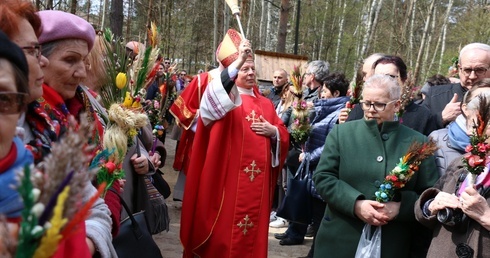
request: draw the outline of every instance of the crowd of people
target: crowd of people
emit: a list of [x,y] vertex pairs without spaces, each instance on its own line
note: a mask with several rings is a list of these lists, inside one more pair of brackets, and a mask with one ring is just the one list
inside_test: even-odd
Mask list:
[[[121,170],[124,175],[109,182],[111,190],[91,200],[107,183],[98,180],[96,175],[87,175],[78,190],[68,190],[69,195],[78,196],[74,205],[89,204],[87,216],[76,224],[81,228],[61,241],[50,256],[67,257],[75,252],[81,257],[118,257],[111,240],[119,234],[120,223],[131,213],[145,210],[151,233],[155,234],[169,229],[168,211],[165,202],[170,190],[161,173],[168,151],[176,151],[172,168],[180,173],[173,192],[173,200],[182,202],[180,234],[184,257],[267,257],[269,227],[285,228],[284,232],[274,234],[280,245],[302,245],[306,236],[313,236],[313,244],[305,257],[355,257],[365,227],[383,229],[377,257],[488,257],[490,253],[490,175],[488,171],[488,157],[471,158],[472,145],[485,154],[490,129],[486,126],[490,117],[490,45],[470,42],[459,53],[457,79],[438,75],[428,78],[418,97],[406,94],[407,87],[412,87],[407,66],[401,56],[378,53],[365,57],[357,87],[363,89],[354,104],[349,81],[343,72],[333,72],[327,60],[315,60],[308,63],[298,83],[287,67],[280,67],[272,73],[272,86],[269,91],[259,92],[252,44],[233,29],[228,30],[216,52],[217,68],[191,75],[168,58],[159,56],[153,61],[141,91],[128,95],[116,104],[139,110],[143,116],[131,121],[137,124],[123,138],[123,146],[114,144],[113,133],[115,125],[112,107],[105,107],[98,91],[107,85],[107,68],[104,63],[108,49],[101,43],[104,39],[87,21],[73,14],[54,10],[36,11],[32,3],[24,0],[4,0],[0,4],[0,209],[1,219],[9,226],[0,228],[0,255],[16,252],[7,239],[25,237],[22,224],[26,207],[30,207],[21,191],[18,178],[30,166],[42,177],[47,175],[52,152],[70,134],[89,123],[90,129],[82,139],[88,153],[80,153],[91,163],[102,153],[115,153],[121,157],[104,160],[103,171]],[[410,166],[411,177],[384,202],[376,194],[414,143],[436,143],[437,149],[434,154]],[[300,171],[306,174],[309,209],[301,211],[310,215],[307,223],[279,215],[286,204],[285,197],[299,194],[287,187]],[[131,41],[125,45],[125,58],[134,63],[144,56],[145,47],[141,42]],[[79,157],[66,157],[67,171],[54,171],[62,177],[85,171],[70,160],[86,160]],[[298,137],[299,109],[306,115],[306,137]],[[170,137],[178,142],[175,150],[165,150],[164,143],[168,129],[173,127]],[[122,209],[120,195],[129,208],[128,212]],[[478,143],[473,142],[476,131],[481,134]],[[474,166],[481,166],[480,173],[472,174]],[[158,118],[151,118],[155,108]]]

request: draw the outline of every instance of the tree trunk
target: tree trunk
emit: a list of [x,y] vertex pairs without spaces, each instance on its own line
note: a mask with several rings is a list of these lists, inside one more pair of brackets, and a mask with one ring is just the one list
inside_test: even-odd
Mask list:
[[410,19],[410,27],[409,46],[409,50],[406,52],[409,53],[409,59],[408,57],[409,63],[409,67],[414,67],[413,64],[413,54],[415,50],[414,49],[414,41],[413,43],[414,35],[414,30],[415,18],[416,14],[415,12],[416,8],[416,4],[417,0],[413,0],[412,5],[411,16],[409,17]]
[[[325,9],[323,17],[321,33],[319,45],[319,56],[321,56],[324,48],[323,46],[324,42],[324,38],[326,30],[326,22],[328,18],[327,15],[328,7],[328,3],[326,3]],[[332,21],[331,19],[328,20]]]
[[[437,9],[434,8],[434,10],[432,16],[432,20],[430,30],[428,33],[428,37],[424,55],[422,63],[422,71],[421,73],[424,79],[430,76],[429,74],[432,63],[428,63],[429,53],[429,49],[431,49],[432,39],[432,35],[434,34],[435,30],[435,26],[437,13]],[[432,51],[435,53],[437,52],[437,48]]]
[[103,26],[101,22],[103,17],[104,3],[104,1],[99,1],[99,14],[98,14],[99,16],[98,21],[99,29],[102,30],[103,30]]
[[[229,28],[229,21],[230,17],[229,12],[230,12],[225,1],[226,0],[223,0],[225,8],[224,7],[223,18],[223,34],[224,36]],[[248,30],[248,28],[249,24],[247,27],[247,32]]]
[[123,21],[124,18],[123,13],[123,0],[112,0],[111,9],[110,22],[110,26],[111,30],[116,38],[118,37],[122,37],[122,33]]
[[367,21],[364,34],[363,37],[361,51],[359,56],[360,58],[365,57],[369,47],[369,42],[371,32],[372,34],[373,28],[373,22],[375,15],[375,10],[377,6],[377,0],[373,0],[370,7],[368,7],[367,13],[368,13],[367,17]]
[[431,3],[429,10],[428,15],[426,18],[425,25],[422,37],[420,44],[418,53],[415,65],[415,69],[413,75],[413,80],[415,83],[416,86],[419,80],[420,66],[420,61],[422,57],[422,53],[425,46],[426,39],[428,34],[428,30],[431,18],[434,12],[435,0],[432,0]]
[[131,15],[133,8],[133,0],[129,0],[128,3],[127,20],[126,30],[126,34],[125,38],[128,39],[130,37],[131,31],[131,26],[132,18],[131,20],[132,15]]
[[[248,10],[249,11],[248,16],[247,23],[246,36],[250,39],[252,35],[251,35],[253,32],[253,28],[251,25],[251,21],[253,20],[254,14],[255,4],[255,0],[252,0]],[[245,11],[245,8],[244,9]]]
[[151,11],[153,7],[152,3],[154,2],[152,0],[148,0],[148,5],[147,10],[148,10],[146,18],[147,18],[146,26],[148,27],[151,26],[151,20],[152,20],[151,16],[151,14],[152,16]]
[[104,30],[105,26],[105,20],[107,9],[107,1],[109,0],[103,0],[102,13],[102,17],[100,26],[101,30]]
[[[409,25],[413,20],[411,19],[413,10],[414,10],[414,5],[416,0],[410,0],[409,3],[405,17],[403,26],[401,28],[401,36],[400,40],[402,41],[401,44],[402,44],[405,49],[406,47],[407,37],[406,37],[408,29],[412,27],[409,27]],[[392,1],[394,2],[394,6],[395,5],[398,3],[396,1]]]
[[90,14],[91,4],[91,0],[87,0],[87,22],[90,22]]
[[285,53],[286,51],[287,29],[289,16],[289,12],[291,7],[290,2],[289,0],[281,0],[281,4],[279,20],[278,32],[277,43],[276,51],[278,52]]
[[271,3],[269,2],[268,1],[266,6],[267,10],[267,22],[266,31],[265,44],[265,48],[267,51],[271,51],[272,47],[271,48],[272,28],[272,24],[271,24],[273,19],[271,11]]
[[[218,43],[218,7],[219,3],[218,0],[215,0],[213,1],[214,5],[213,11],[214,15],[213,22],[214,26],[213,31],[213,49],[217,49]],[[214,64],[216,59],[214,51],[212,51],[211,56],[211,63]]]
[[[439,34],[435,48],[432,50],[433,54],[431,61],[427,70],[430,71],[431,71],[434,64],[435,64],[435,60],[438,53],[439,48],[441,44],[442,38],[442,30]],[[429,75],[426,75],[426,79],[428,76]],[[438,71],[437,73],[439,73]]]
[[[265,28],[267,24],[266,25],[267,14],[266,7],[267,3],[265,1],[261,1],[261,13],[259,25],[259,44],[256,46],[255,47],[262,50],[265,44],[266,32],[266,28]],[[251,20],[250,18],[249,21]]]
[[441,49],[439,62],[438,69],[438,73],[441,73],[443,59],[444,55],[446,39],[447,31],[447,27],[445,27],[443,28],[442,37],[442,44]]
[[[367,35],[369,35],[369,38],[366,50],[363,55],[364,56],[366,56],[368,51],[369,51],[371,46],[371,42],[373,42],[373,39],[376,33],[376,29],[378,22],[379,14],[383,5],[383,0],[379,0],[379,1],[376,6],[374,16],[371,27],[371,32]],[[373,7],[374,9],[374,6]]]
[[[368,20],[367,22],[364,18],[360,18],[358,23],[356,27],[356,29],[354,33],[355,37],[355,42],[357,42],[355,55],[357,59],[354,63],[354,70],[353,77],[351,81],[356,82],[357,72],[362,62],[363,55],[362,52],[364,51],[365,45],[364,38],[367,42],[367,35],[365,31],[363,35],[363,30],[364,24],[368,23],[371,19],[366,19]],[[361,7],[360,12],[357,16],[360,17],[369,17],[370,8],[371,4],[370,2],[364,4],[362,8]]]
[[294,50],[294,54],[298,54],[299,35],[300,16],[301,10],[301,2],[302,1],[298,0],[296,5],[295,24],[295,33]]
[[438,73],[441,73],[441,70],[444,53],[445,49],[446,41],[447,25],[449,20],[450,11],[451,11],[454,0],[449,0],[448,2],[447,11],[445,15],[441,34],[442,40],[441,51],[440,56],[438,69]]
[[[172,37],[168,35],[171,35],[172,30],[173,26],[172,19],[172,11],[174,7],[173,3],[175,3],[172,1],[168,1],[168,6],[167,6],[165,15],[166,21],[166,30],[164,35],[167,35],[165,38],[166,40],[166,47],[164,53],[162,50],[162,54],[167,57],[170,58],[171,54],[170,49],[171,51],[171,46],[170,42],[172,41]],[[197,53],[198,49],[196,46],[196,51]]]
[[[343,0],[342,14],[340,19],[339,31],[337,40],[337,44],[335,58],[335,63],[338,64],[339,62],[340,48],[342,40],[344,29],[345,17],[346,13],[347,1],[345,0]],[[340,1],[342,4],[342,0]]]
[[[393,40],[395,37],[395,35],[394,30],[390,30],[389,42],[388,44],[387,53],[392,53]],[[391,15],[390,18],[390,22],[396,29],[396,15]],[[397,9],[398,9],[398,2],[393,0],[392,13],[395,14]],[[404,30],[403,27],[402,30]]]
[[76,0],[72,0],[71,3],[70,9],[70,13],[75,14],[76,14],[78,3],[78,1]]
[[46,5],[46,9],[48,10],[52,10],[53,8],[53,0],[47,0]]

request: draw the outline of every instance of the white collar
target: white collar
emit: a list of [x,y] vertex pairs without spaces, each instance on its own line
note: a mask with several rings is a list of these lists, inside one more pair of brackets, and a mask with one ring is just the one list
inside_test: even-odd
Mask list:
[[245,94],[251,96],[256,97],[254,93],[252,88],[250,89],[243,88],[241,87],[237,87],[239,94]]

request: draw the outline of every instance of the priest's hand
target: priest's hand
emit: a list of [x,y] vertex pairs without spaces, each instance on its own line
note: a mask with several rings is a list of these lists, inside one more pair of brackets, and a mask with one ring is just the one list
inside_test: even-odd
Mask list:
[[241,41],[239,46],[238,49],[238,58],[230,65],[238,69],[236,70],[240,70],[240,69],[245,62],[248,57],[251,56],[252,56],[252,52],[251,45],[249,41],[245,39]]
[[256,134],[261,135],[268,137],[272,137],[276,136],[276,134],[277,130],[275,126],[271,125],[262,115],[259,118],[259,122],[256,122],[252,123],[251,128]]

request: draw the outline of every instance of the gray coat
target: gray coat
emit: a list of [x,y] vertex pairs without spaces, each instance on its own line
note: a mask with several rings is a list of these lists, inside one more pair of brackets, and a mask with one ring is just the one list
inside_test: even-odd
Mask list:
[[438,149],[434,154],[438,171],[441,178],[445,174],[447,169],[452,162],[457,159],[460,158],[464,151],[461,151],[452,147],[449,140],[448,129],[444,128],[445,129],[440,129],[432,132],[429,136],[431,138],[437,143]]
[[[98,198],[92,206],[90,210],[90,214],[86,220],[85,219],[86,234],[94,243],[96,249],[102,258],[118,257],[112,244],[112,240],[111,229],[112,223],[110,211],[102,198]],[[91,184],[87,184],[82,195],[84,203],[88,201],[90,197],[94,195],[97,191],[95,187]]]
[[[458,179],[461,173],[466,173],[461,160],[457,160],[450,165],[445,175],[436,183],[434,187],[425,190],[415,204],[415,216],[418,221],[433,230],[433,237],[427,257],[431,257],[438,258],[442,257],[446,258],[457,257],[455,253],[456,245],[460,243],[467,243],[475,252],[474,257],[490,257],[490,236],[489,231],[473,220],[469,218],[469,224],[462,227],[463,231],[458,231],[458,227],[447,226],[440,223],[434,214],[428,217],[424,216],[422,210],[425,203],[429,200],[433,198],[441,191],[450,193],[454,193]],[[488,190],[483,194],[490,206],[490,194]]]

